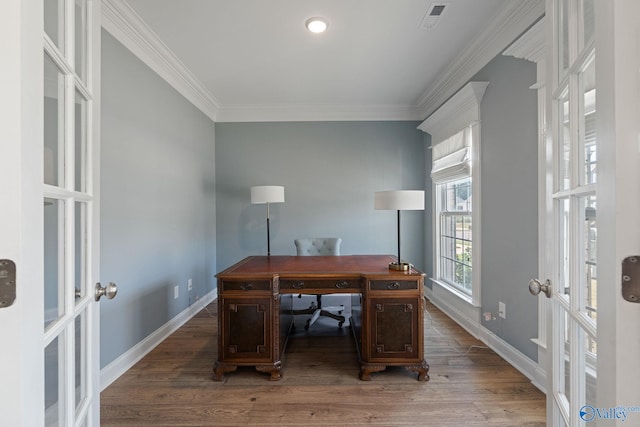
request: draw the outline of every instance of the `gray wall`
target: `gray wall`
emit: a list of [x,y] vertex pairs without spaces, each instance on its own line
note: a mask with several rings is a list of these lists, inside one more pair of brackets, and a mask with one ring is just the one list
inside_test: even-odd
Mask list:
[[[213,122],[186,100],[110,35],[103,30],[102,59],[101,235],[101,277],[104,282],[115,281],[119,288],[117,298],[101,303],[101,362],[102,368],[160,327],[214,287],[215,261],[215,172],[214,165],[215,135]],[[174,300],[174,285],[180,285],[180,297]],[[194,290],[187,292],[187,280],[192,278]]]
[[[285,204],[271,204],[271,251],[273,255],[295,255],[294,239],[301,237],[342,237],[342,254],[397,253],[396,211],[374,211],[374,191],[424,188],[424,134],[416,128],[418,122],[293,122],[289,123],[216,123],[217,264],[221,270],[249,255],[266,254],[266,206],[250,204],[250,187],[257,185],[281,185],[285,187]],[[408,211],[402,213],[402,257],[422,269],[424,258],[424,211]]]
[[528,88],[536,82],[536,67],[533,62],[498,55],[471,80],[490,82],[481,104],[481,160],[482,234],[481,238],[482,270],[482,289],[481,293],[482,311],[497,313],[499,300],[506,304],[506,319],[483,321],[484,325],[531,359],[537,361],[537,346],[530,341],[537,336],[537,299],[529,294],[527,285],[529,280],[537,276],[538,259],[537,150],[537,91]]

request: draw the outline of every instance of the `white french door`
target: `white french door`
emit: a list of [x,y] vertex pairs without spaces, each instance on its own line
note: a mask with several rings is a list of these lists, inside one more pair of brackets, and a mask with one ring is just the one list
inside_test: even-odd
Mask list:
[[44,401],[46,426],[75,426],[95,424],[99,419],[99,365],[98,305],[94,303],[93,285],[97,282],[98,272],[99,177],[97,169],[99,152],[98,84],[99,80],[99,43],[90,43],[99,38],[100,2],[87,0],[44,0],[44,66],[43,194],[44,218],[44,337],[43,341],[44,363]]
[[[604,425],[616,425],[635,418],[630,424],[640,423],[640,387],[637,380],[630,386],[624,375],[639,377],[634,366],[639,359],[640,305],[622,301],[620,289],[622,255],[640,254],[640,223],[636,220],[640,199],[637,186],[640,166],[638,139],[640,132],[640,75],[637,71],[640,64],[640,44],[637,19],[640,9],[636,0],[625,0],[601,2],[597,0],[548,0],[546,11],[550,48],[547,134],[551,147],[547,171],[553,178],[547,199],[548,225],[553,230],[549,245],[553,258],[547,268],[552,290],[548,307],[547,424],[551,426],[582,426],[592,422]],[[622,75],[617,71],[628,66],[636,71]],[[621,316],[634,321],[622,323]],[[622,338],[627,334],[636,338],[629,340]],[[630,118],[629,110],[637,114]]]
[[7,167],[0,167],[3,203],[12,208],[0,210],[0,259],[9,259],[16,264],[16,297],[14,303],[0,311],[3,362],[0,372],[3,382],[0,392],[1,418],[6,425],[89,426],[99,424],[99,307],[94,298],[94,287],[99,275],[99,114],[100,0],[44,0],[27,2],[12,0],[4,5],[0,21],[3,55],[2,85],[13,88],[0,102],[3,119],[3,162]]
[[595,23],[593,0],[561,0],[553,3],[553,52],[551,80],[551,113],[552,161],[549,166],[553,174],[551,198],[554,261],[551,270],[552,295],[550,331],[547,336],[551,347],[551,385],[547,393],[553,402],[549,416],[552,426],[582,426],[580,415],[584,407],[596,407],[598,291],[597,258],[598,231],[597,224],[597,189],[598,169],[596,129]]

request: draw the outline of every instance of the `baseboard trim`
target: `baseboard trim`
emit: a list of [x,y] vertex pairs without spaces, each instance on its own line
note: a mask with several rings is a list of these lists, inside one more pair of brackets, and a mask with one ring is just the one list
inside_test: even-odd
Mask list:
[[479,339],[524,375],[539,389],[546,394],[544,383],[540,383],[540,374],[537,363],[533,361],[503,339],[490,330],[483,326],[479,326],[480,334]]
[[529,379],[535,387],[546,394],[546,376],[536,363],[493,332],[472,319],[466,316],[445,301],[439,298],[437,294],[427,288],[426,296],[435,306],[473,336],[481,341]]
[[480,339],[480,333],[478,327],[482,325],[479,324],[481,307],[476,307],[466,301],[464,301],[448,289],[443,287],[438,282],[432,282],[432,289],[425,287],[426,291],[426,295],[429,300],[449,317],[455,321],[464,329],[474,337]]
[[177,315],[155,331],[103,368],[100,370],[100,388],[102,392],[105,389],[146,355],[169,336],[183,325],[206,306],[217,298],[217,289],[214,289]]

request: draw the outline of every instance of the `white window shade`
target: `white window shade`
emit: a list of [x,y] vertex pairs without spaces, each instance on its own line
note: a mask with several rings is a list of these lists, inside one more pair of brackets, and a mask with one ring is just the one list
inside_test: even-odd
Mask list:
[[432,158],[435,160],[442,158],[469,146],[469,144],[465,134],[465,130],[464,129],[450,137],[442,141],[434,143],[432,148],[433,152]]
[[468,176],[471,172],[471,167],[468,154],[469,150],[468,148],[464,148],[432,163],[433,165],[431,173],[432,180],[435,182],[439,182],[461,176]]
[[441,182],[472,175],[471,167],[473,162],[477,162],[473,154],[479,152],[479,139],[480,103],[489,82],[470,82],[462,88],[417,128],[430,134],[432,139],[432,162],[431,177],[433,182],[437,184]]
[[461,131],[448,138],[433,145],[431,177],[434,182],[439,182],[453,178],[471,175],[471,143],[472,135],[470,128],[466,128]]

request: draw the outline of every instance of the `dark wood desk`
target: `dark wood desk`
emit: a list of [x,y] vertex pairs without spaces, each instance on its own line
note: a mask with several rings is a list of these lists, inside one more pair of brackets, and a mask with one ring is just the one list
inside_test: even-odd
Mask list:
[[221,381],[225,372],[235,371],[238,366],[255,366],[258,371],[270,373],[272,381],[281,379],[282,358],[293,323],[293,294],[315,294],[352,293],[352,315],[350,323],[358,348],[361,380],[371,380],[371,373],[382,371],[388,366],[403,366],[418,374],[418,380],[428,380],[428,364],[424,361],[423,330],[423,291],[424,273],[414,269],[405,272],[388,270],[388,264],[395,259],[387,255],[354,255],[350,256],[252,256],[241,261],[218,274],[218,360],[213,367],[213,380]]

